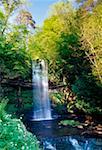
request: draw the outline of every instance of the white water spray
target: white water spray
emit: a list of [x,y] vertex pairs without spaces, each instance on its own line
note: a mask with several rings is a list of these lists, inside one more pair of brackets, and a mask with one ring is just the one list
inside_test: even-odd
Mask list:
[[47,65],[44,60],[40,60],[42,61],[34,61],[32,65],[32,74],[33,90],[33,94],[34,108],[33,119],[36,120],[48,120],[52,119],[51,114],[51,110],[49,97],[48,92],[48,70]]

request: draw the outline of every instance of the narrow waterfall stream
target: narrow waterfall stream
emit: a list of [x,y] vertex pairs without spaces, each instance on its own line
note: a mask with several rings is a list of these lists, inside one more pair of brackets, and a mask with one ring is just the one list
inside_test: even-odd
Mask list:
[[33,61],[32,68],[32,74],[33,90],[33,99],[34,105],[33,116],[33,120],[48,120],[52,119],[51,114],[51,110],[49,97],[48,92],[48,69],[47,65],[44,60],[36,60],[38,61]]

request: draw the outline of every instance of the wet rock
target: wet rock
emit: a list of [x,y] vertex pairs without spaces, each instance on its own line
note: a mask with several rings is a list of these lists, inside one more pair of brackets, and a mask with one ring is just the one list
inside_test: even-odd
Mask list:
[[77,128],[82,129],[83,129],[83,126],[82,125],[78,125]]
[[84,122],[84,126],[86,127],[90,124],[85,123]]
[[100,131],[94,130],[93,133],[97,134],[102,135],[102,131]]
[[96,127],[97,132],[98,131],[102,131],[102,125],[100,124],[99,123]]

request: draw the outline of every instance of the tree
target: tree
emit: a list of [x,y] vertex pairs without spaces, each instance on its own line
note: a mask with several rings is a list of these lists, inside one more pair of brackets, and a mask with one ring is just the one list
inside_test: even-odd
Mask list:
[[[19,25],[15,23],[15,24],[12,25],[11,21],[10,23],[10,19],[11,19],[13,14],[17,14],[16,13],[16,10],[22,5],[24,1],[20,0],[16,1],[10,0],[12,1],[1,1],[1,5],[2,5],[0,13],[0,23],[1,27],[0,34],[0,71],[0,83],[1,85],[1,81],[5,78],[6,80],[9,79],[18,79],[19,83],[21,79],[25,79],[30,73],[31,63],[30,54],[29,56],[27,49],[28,51],[27,41],[28,35],[30,32],[27,27],[22,21]],[[19,85],[18,89],[18,95],[20,95],[19,93],[21,93],[21,89]],[[28,16],[29,20],[32,19],[31,15],[29,13],[30,19]],[[29,23],[33,26],[35,25],[30,22]],[[18,98],[18,101],[20,101],[20,98]],[[15,16],[17,15],[13,15]],[[21,96],[17,96],[19,97]]]
[[[97,3],[93,5],[93,1],[83,1],[82,5],[75,9],[72,7],[68,1],[63,1],[65,2],[60,2],[55,4],[52,8],[52,12],[50,16],[44,21],[44,25],[41,29],[36,31],[36,34],[30,38],[29,43],[29,51],[32,56],[33,59],[36,59],[41,58],[47,60],[49,64],[49,79],[57,84],[60,84],[60,82],[66,83],[73,91],[77,96],[77,100],[76,102],[77,104],[79,100],[83,100],[85,104],[90,103],[90,105],[94,103],[94,104],[99,106],[100,104],[100,89],[101,88],[96,85],[96,80],[94,71],[95,67],[90,60],[90,57],[93,61],[93,58],[96,59],[95,55],[92,54],[90,50],[90,44],[86,42],[88,41],[87,40],[92,37],[91,43],[94,45],[97,41],[97,45],[102,42],[101,41],[101,36],[99,36],[99,30],[95,29],[97,24],[93,18],[94,18],[94,12],[97,17],[98,12],[101,19],[101,15],[100,11],[102,10],[96,12],[96,8],[100,5],[101,7],[101,3]],[[99,62],[100,57],[97,53],[98,57],[97,61]],[[98,30],[98,37],[97,39],[96,33]],[[96,90],[97,95],[93,94]],[[97,66],[99,67],[99,63]],[[93,38],[94,35],[95,38]],[[98,73],[97,76],[98,78]]]
[[25,10],[22,10],[18,13],[20,14],[17,16],[17,23],[20,24],[27,25],[25,26],[29,27],[29,24],[34,30],[35,28],[35,22],[32,17],[31,13]]
[[[102,84],[102,64],[101,60],[102,56],[102,46],[101,48],[102,42],[102,29],[101,31],[102,27],[102,15],[101,17],[102,11],[102,2],[98,1],[97,1],[96,5],[93,1],[87,1],[90,2],[89,4],[92,2],[94,3],[94,4],[93,8],[91,4],[92,10],[90,11],[91,10],[87,10],[86,16],[85,14],[83,18],[83,16],[81,13],[81,28],[82,36],[81,41],[82,39],[83,48],[87,57],[90,61],[92,69],[92,71],[93,75],[97,78],[100,83]],[[84,4],[82,5],[85,6],[81,9],[84,9],[88,7]]]
[[35,54],[39,55],[37,57],[43,58],[48,60],[49,64],[49,69],[51,76],[52,79],[55,80],[58,78],[60,79],[60,77],[63,78],[66,76],[68,76],[68,67],[67,69],[68,64],[72,66],[69,62],[68,60],[70,56],[76,53],[76,47],[78,40],[78,29],[76,25],[76,18],[75,20],[76,15],[75,11],[70,4],[66,1],[67,2],[62,2],[58,3],[53,6],[52,11],[53,12],[49,18],[44,21],[44,25],[40,31],[37,31],[36,35],[34,35],[30,41],[29,49],[33,56],[35,56]]
[[1,11],[2,15],[4,18],[3,17],[3,22],[1,32],[2,36],[4,34],[6,29],[8,29],[9,20],[10,18],[19,7],[24,4],[24,1],[22,0],[1,0],[0,3],[1,7]]

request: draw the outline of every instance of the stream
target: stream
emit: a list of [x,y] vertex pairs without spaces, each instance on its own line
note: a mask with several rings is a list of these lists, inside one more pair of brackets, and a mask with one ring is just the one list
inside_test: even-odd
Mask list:
[[44,149],[42,150],[102,150],[102,138],[94,135],[82,135],[83,130],[82,129],[78,129],[74,127],[68,126],[60,126],[59,123],[60,120],[58,119],[53,119],[55,120],[35,121],[26,121],[25,124],[28,130],[33,133],[33,134],[37,136],[37,137],[40,142],[40,147]]

